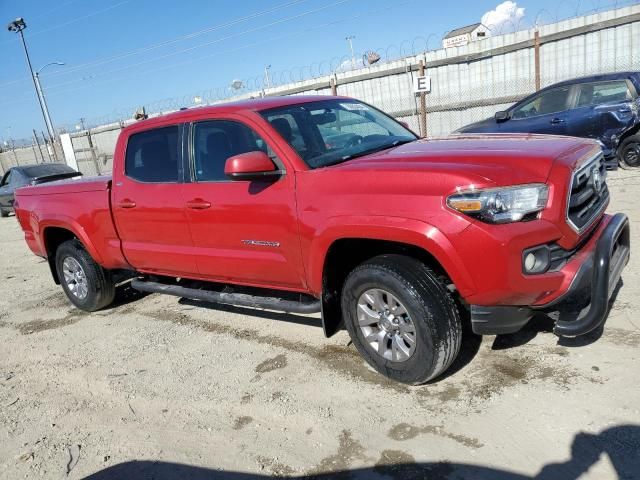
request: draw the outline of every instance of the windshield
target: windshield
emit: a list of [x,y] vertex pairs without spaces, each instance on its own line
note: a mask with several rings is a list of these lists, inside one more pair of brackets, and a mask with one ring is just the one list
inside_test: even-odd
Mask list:
[[334,99],[282,107],[259,112],[296,151],[303,160],[312,168],[319,168],[349,160],[364,155],[416,140],[416,135],[387,115],[363,103],[348,99]]

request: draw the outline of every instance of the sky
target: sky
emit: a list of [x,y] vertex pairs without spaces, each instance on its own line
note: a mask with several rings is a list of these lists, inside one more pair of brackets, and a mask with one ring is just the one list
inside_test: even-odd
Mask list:
[[[90,123],[101,118],[131,117],[136,107],[172,97],[184,97],[187,101],[200,91],[229,89],[233,79],[264,78],[264,68],[269,64],[272,76],[281,79],[299,75],[301,66],[314,64],[314,68],[328,69],[332,59],[348,58],[350,51],[346,37],[353,36],[353,48],[360,57],[364,51],[383,49],[392,53],[401,47],[406,51],[426,45],[434,49],[448,30],[481,21],[498,24],[497,29],[509,29],[515,22],[525,28],[538,20],[544,23],[615,4],[615,0],[520,0],[516,1],[460,0],[449,2],[426,0],[56,0],[0,0],[0,24],[5,25],[17,17],[23,17],[28,26],[24,33],[34,69],[39,69],[51,62],[64,62],[65,66],[51,65],[41,71],[40,76],[54,126],[72,128],[84,117]],[[19,36],[2,28],[0,32],[0,141],[30,137],[32,127],[39,132],[45,129]],[[499,26],[504,19],[511,19],[512,23]]]

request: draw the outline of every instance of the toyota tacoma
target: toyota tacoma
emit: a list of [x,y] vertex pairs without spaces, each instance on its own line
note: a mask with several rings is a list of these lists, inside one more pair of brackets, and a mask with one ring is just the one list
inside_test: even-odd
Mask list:
[[357,350],[376,370],[398,382],[421,384],[445,372],[459,353],[464,321],[478,334],[504,334],[519,331],[537,312],[554,315],[556,335],[572,337],[585,334],[603,325],[613,293],[629,258],[629,223],[625,214],[606,215],[609,196],[601,147],[595,140],[541,135],[460,135],[423,141],[402,124],[371,106],[346,97],[297,96],[268,98],[190,109],[140,121],[123,129],[116,144],[112,177],[80,178],[21,188],[16,193],[15,210],[30,249],[49,263],[53,277],[76,307],[91,312],[112,304],[117,286],[128,282],[134,289],[217,303],[303,314],[321,313],[321,322],[327,337],[345,326]]

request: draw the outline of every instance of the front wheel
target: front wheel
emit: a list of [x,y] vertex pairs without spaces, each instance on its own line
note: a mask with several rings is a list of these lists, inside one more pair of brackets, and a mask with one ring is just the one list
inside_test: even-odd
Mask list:
[[444,283],[434,272],[421,262],[412,258],[399,255],[380,255],[355,268],[346,279],[342,293],[342,308],[346,326],[354,345],[369,364],[379,372],[396,381],[409,384],[421,384],[442,374],[451,364],[459,352],[462,334],[460,316],[455,301]]
[[85,311],[92,312],[105,307],[112,303],[115,296],[115,285],[109,272],[96,263],[78,240],[70,240],[61,244],[57,250],[55,260],[58,277],[65,293],[71,302],[78,308]]
[[618,149],[618,156],[621,167],[640,167],[640,135],[633,135],[626,138],[621,144]]

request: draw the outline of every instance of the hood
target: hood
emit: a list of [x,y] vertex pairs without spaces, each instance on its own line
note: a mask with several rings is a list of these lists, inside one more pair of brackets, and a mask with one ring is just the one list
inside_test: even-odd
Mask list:
[[486,184],[505,185],[538,182],[545,182],[555,161],[560,157],[580,149],[589,150],[594,148],[594,141],[568,137],[522,134],[485,134],[483,135],[453,135],[449,137],[417,141],[339,164],[336,168],[347,170],[367,170],[405,172],[422,172],[438,174],[449,174]]

